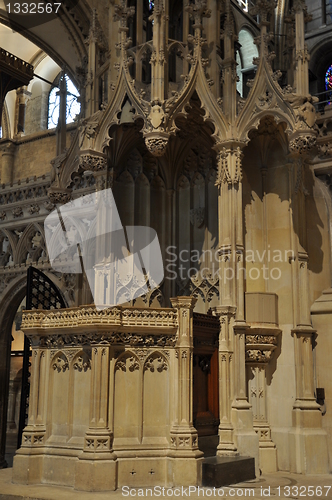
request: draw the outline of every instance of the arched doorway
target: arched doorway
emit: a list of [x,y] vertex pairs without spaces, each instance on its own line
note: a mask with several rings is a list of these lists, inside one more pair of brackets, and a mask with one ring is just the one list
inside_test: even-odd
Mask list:
[[[2,302],[2,309],[0,313],[0,385],[1,389],[0,394],[0,469],[9,465],[5,459],[6,451],[7,422],[10,388],[10,379],[14,380],[15,376],[13,373],[15,365],[18,369],[16,373],[19,378],[19,360],[15,361],[12,366],[12,378],[11,375],[11,352],[13,328],[17,331],[16,326],[15,317],[17,313],[24,301],[26,294],[26,280],[25,276],[20,276],[12,281],[8,287]],[[16,343],[13,342],[13,346],[18,352],[21,345],[20,335],[15,333]],[[15,434],[9,440],[9,450],[14,446],[15,440]],[[16,386],[18,381],[16,380]]]

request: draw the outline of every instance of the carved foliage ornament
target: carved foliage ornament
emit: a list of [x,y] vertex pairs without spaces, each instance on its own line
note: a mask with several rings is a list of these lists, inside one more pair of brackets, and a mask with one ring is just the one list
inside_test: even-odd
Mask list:
[[[167,371],[168,367],[167,363],[164,358],[161,356],[157,358],[152,358],[152,357],[147,360],[144,366],[144,371],[150,370],[148,371],[154,372],[156,368],[156,370],[161,373],[161,372],[165,370]],[[155,361],[157,362],[155,365]]]
[[166,150],[168,143],[168,138],[159,136],[155,136],[153,137],[146,137],[145,139],[145,143],[147,148],[151,154],[157,157],[159,157],[163,156]]
[[53,369],[57,371],[58,373],[67,371],[65,370],[68,369],[69,369],[69,365],[68,360],[65,355],[61,353],[55,359],[52,364]]
[[41,346],[39,347],[54,348],[71,347],[88,345],[120,345],[152,347],[157,346],[162,347],[166,346],[173,347],[176,345],[177,339],[176,335],[140,335],[128,333],[121,333],[105,334],[101,333],[95,334],[89,334],[67,335],[37,336],[29,336],[32,346],[34,347]]
[[58,204],[64,204],[70,201],[71,197],[71,191],[66,189],[53,189],[51,187],[48,193],[48,196],[50,200],[51,204],[55,205]]
[[106,157],[95,156],[93,155],[86,154],[79,157],[79,165],[82,169],[87,170],[94,172],[95,172],[107,169],[107,161]]
[[290,152],[295,153],[302,154],[307,152],[311,149],[316,145],[316,136],[312,135],[301,135],[291,140],[290,139],[289,148]]
[[269,334],[271,335],[253,334],[248,333],[245,337],[246,351],[246,362],[251,363],[268,363],[271,358],[273,352],[276,348],[277,344],[277,335]]
[[218,176],[216,181],[216,185],[219,185],[223,183],[234,185],[240,182],[242,178],[242,170],[241,166],[242,152],[240,146],[235,149],[227,149],[224,147],[218,155]]

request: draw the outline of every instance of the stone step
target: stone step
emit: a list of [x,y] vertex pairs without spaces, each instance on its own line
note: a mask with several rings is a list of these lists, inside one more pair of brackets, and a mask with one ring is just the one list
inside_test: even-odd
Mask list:
[[241,456],[229,457],[219,457],[216,456],[212,457],[204,458],[202,469],[202,485],[205,486],[219,487],[226,486],[246,481],[255,479],[255,465],[254,458]]

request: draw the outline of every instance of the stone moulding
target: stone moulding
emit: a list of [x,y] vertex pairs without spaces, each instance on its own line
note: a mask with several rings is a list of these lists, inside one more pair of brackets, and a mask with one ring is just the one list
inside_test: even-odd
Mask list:
[[110,346],[117,345],[133,347],[175,347],[178,337],[174,334],[155,335],[150,332],[147,335],[141,334],[122,332],[123,333],[105,332],[93,333],[60,335],[56,334],[41,335],[37,335],[26,333],[30,340],[33,347],[47,348],[51,349],[58,348],[58,349],[78,346],[94,346],[101,345]]
[[[178,328],[178,314],[176,309],[167,308],[153,309],[143,309],[132,307],[125,307],[117,306],[117,307],[99,310],[94,307],[86,307],[74,308],[58,311],[42,311],[38,312],[30,311],[25,311],[23,315],[21,328],[27,336],[33,337],[39,334],[48,335],[52,332],[56,335],[76,337],[83,337],[81,333],[83,325],[85,334],[90,338],[92,334],[106,337],[110,339],[110,343],[114,343],[111,338],[115,339],[114,334],[125,335],[128,330],[133,331],[143,337],[147,327],[150,334],[175,334]],[[137,343],[146,343],[146,341],[141,342],[137,339]],[[122,338],[119,343],[124,343]]]

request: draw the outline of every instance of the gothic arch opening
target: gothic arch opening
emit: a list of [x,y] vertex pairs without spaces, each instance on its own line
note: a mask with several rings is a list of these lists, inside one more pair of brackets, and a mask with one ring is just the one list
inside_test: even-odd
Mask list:
[[258,51],[257,47],[254,43],[254,38],[251,32],[247,28],[242,28],[239,33],[238,36],[239,49],[236,51],[237,73],[239,80],[237,84],[237,90],[241,96],[245,98],[248,96],[250,88],[247,85],[248,80],[253,79],[256,71],[256,67],[253,63],[253,58],[258,57]]
[[[18,392],[20,373],[20,357],[13,354],[22,351],[22,336],[19,332],[19,316],[24,305],[26,290],[26,279],[22,278],[15,281],[8,290],[3,300],[3,305],[0,317],[0,329],[1,333],[0,340],[0,408],[1,413],[0,418],[1,426],[0,431],[1,435],[0,464],[12,464],[12,459],[17,447],[17,412],[19,411],[20,401]],[[13,432],[7,434],[7,425],[7,421],[11,429],[8,430]]]
[[198,300],[195,311],[206,313],[210,307],[217,305],[219,296],[218,231],[218,190],[215,184],[217,175],[217,164],[210,127],[203,119],[204,114],[198,97],[195,92],[191,99],[187,117],[177,117],[176,124],[180,130],[174,140],[170,142],[170,157],[174,167],[174,182],[176,210],[174,245],[168,252],[166,269],[173,284],[173,293],[177,295],[194,295]]

